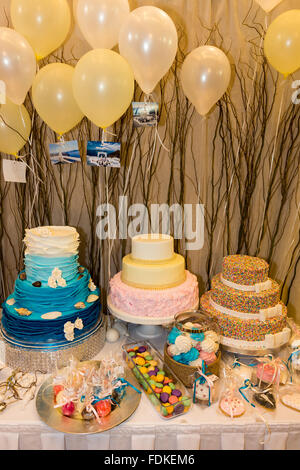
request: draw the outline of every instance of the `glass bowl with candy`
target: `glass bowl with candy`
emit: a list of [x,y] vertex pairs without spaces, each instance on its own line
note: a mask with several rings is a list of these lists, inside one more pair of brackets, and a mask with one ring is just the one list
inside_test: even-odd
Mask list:
[[162,419],[171,419],[183,415],[188,412],[192,404],[192,398],[184,385],[176,375],[163,360],[160,354],[149,341],[131,343],[123,345],[124,358],[128,366],[142,387],[147,397]]
[[221,359],[220,346],[220,331],[218,325],[210,318],[205,314],[198,311],[182,313],[176,315],[174,325],[168,335],[164,350],[164,357],[165,361],[175,372],[187,388],[193,387],[193,374],[200,368],[205,373],[219,375],[220,357]]

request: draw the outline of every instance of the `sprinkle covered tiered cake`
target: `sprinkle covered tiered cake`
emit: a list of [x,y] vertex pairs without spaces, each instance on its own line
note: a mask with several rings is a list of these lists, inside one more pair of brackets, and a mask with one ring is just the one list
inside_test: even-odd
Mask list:
[[212,289],[201,297],[201,309],[217,321],[222,333],[221,344],[237,352],[265,350],[277,349],[288,342],[290,335],[290,330],[287,326],[287,308],[280,300],[278,283],[268,277],[269,265],[264,259],[242,255],[232,255],[224,258],[222,273],[212,278]]
[[[102,319],[100,312],[100,293],[93,282],[87,269],[79,265],[78,258],[79,236],[75,228],[69,227],[56,227],[40,227],[26,230],[26,235],[24,241],[26,246],[25,257],[25,270],[20,273],[16,281],[14,291],[3,304],[2,321],[2,334],[5,341],[13,347],[21,348],[22,352],[29,351],[54,351],[80,344],[86,339],[91,338],[96,331],[101,327]],[[79,353],[74,348],[71,353]]]
[[110,282],[110,294],[108,300],[108,304],[112,313],[116,313],[125,320],[142,318],[151,319],[164,322],[165,319],[172,319],[176,313],[197,309],[199,304],[198,282],[196,277],[185,269],[185,259],[180,255],[174,253],[174,239],[168,235],[147,234],[137,236],[132,239],[132,253],[123,258],[122,271],[115,275]]

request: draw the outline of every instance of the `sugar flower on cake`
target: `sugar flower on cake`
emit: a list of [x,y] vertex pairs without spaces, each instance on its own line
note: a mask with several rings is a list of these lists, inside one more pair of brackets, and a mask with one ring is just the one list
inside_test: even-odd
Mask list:
[[83,319],[77,318],[74,325],[75,327],[76,328],[80,330],[82,330],[84,326],[82,320]]
[[77,318],[75,322],[73,323],[70,321],[65,323],[64,328],[64,332],[66,340],[71,342],[74,341],[75,337],[75,329],[82,330],[84,327],[82,319],[78,318]]
[[88,287],[90,291],[94,292],[97,288],[92,279],[93,278],[90,278],[89,285]]
[[61,287],[66,287],[67,284],[66,283],[65,279],[61,278],[57,280],[57,285]]
[[57,287],[57,283],[55,279],[51,277],[49,277],[48,280],[48,286],[52,288],[56,288]]
[[99,298],[99,296],[94,294],[92,294],[88,296],[87,301],[88,303],[92,303],[98,300]]
[[29,316],[33,313],[32,312],[25,308],[18,308],[20,309],[15,308],[15,309],[20,316]]
[[64,332],[66,340],[71,342],[72,340],[73,342],[75,335],[74,337],[74,332],[75,326],[72,322],[68,321],[70,322],[65,323],[64,328]]
[[49,287],[53,288],[60,287],[66,287],[67,284],[65,280],[62,276],[62,272],[58,267],[54,268],[51,275],[48,279],[48,283]]
[[62,271],[58,268],[57,267],[53,269],[51,276],[53,279],[58,281],[58,280],[62,278]]

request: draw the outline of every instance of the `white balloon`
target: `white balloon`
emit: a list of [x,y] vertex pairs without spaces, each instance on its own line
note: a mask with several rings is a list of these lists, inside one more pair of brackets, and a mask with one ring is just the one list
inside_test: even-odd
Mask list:
[[146,6],[138,8],[131,12],[125,21],[121,29],[119,40],[119,45],[120,53],[130,64],[134,72],[135,78],[144,93],[149,94],[153,91],[157,84],[170,69],[175,59],[178,47],[178,36],[175,24],[169,16],[162,10],[156,7],[150,6]]
[[186,58],[183,65],[181,75],[181,80],[184,92],[186,96],[194,105],[200,115],[205,116],[224,94],[229,86],[231,75],[231,68],[230,63],[226,55],[220,49],[213,46],[201,46],[189,54]]
[[260,6],[263,9],[267,12],[269,12],[275,8],[278,5],[283,1],[281,0],[255,0]]
[[12,29],[4,27],[0,27],[0,78],[5,84],[7,96],[13,103],[19,105],[23,104],[27,93],[31,87],[36,73],[36,60],[34,52],[27,40],[20,34],[16,31]]
[[80,29],[83,35],[93,49],[100,48],[111,49],[118,44],[118,40],[121,27],[128,16],[130,12],[128,0],[75,0],[74,7],[75,15]]

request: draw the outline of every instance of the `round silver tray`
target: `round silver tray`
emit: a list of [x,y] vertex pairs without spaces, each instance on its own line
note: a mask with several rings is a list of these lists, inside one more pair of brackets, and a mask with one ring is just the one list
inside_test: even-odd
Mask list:
[[[50,427],[58,431],[68,434],[92,434],[101,433],[111,429],[119,425],[128,419],[135,411],[140,403],[141,395],[128,386],[125,395],[120,404],[110,415],[102,419],[101,425],[95,419],[88,421],[81,419],[64,416],[58,409],[54,408],[53,377],[51,376],[43,383],[38,392],[36,399],[36,409],[42,421]],[[125,379],[132,383],[133,377],[129,370],[125,371]],[[89,363],[99,367],[101,361],[89,361]],[[136,386],[136,382],[132,385]]]

